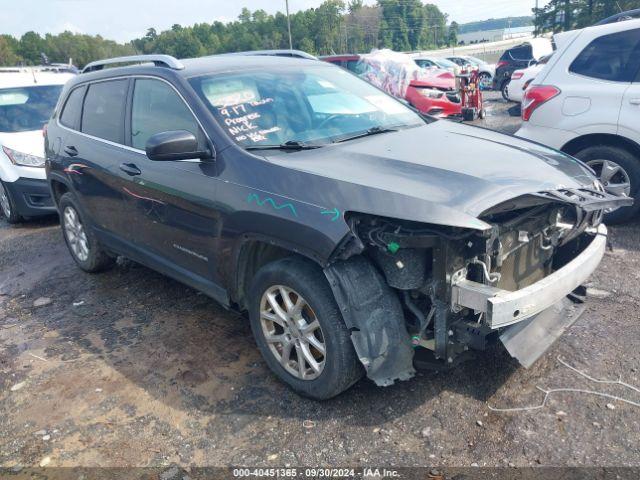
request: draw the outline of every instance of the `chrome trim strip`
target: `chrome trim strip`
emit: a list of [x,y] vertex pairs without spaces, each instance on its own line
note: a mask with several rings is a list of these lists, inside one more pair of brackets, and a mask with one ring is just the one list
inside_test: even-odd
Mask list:
[[531,317],[550,307],[581,285],[597,268],[605,253],[607,238],[607,230],[604,225],[600,225],[594,238],[589,246],[567,265],[534,284],[517,291],[511,292],[494,287],[463,279],[452,286],[452,293],[451,304],[455,310],[464,307],[472,309],[478,313],[484,313],[484,320],[493,330],[516,323]]

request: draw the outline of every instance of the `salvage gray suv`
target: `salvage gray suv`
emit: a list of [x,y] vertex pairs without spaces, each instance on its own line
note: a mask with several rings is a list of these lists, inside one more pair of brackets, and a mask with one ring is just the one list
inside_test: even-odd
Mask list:
[[574,290],[595,270],[605,251],[606,229],[601,223],[603,212],[632,202],[606,193],[589,168],[577,160],[537,144],[477,128],[426,118],[344,70],[318,61],[259,56],[221,56],[180,61],[158,55],[97,61],[67,84],[46,131],[47,174],[68,248],[79,267],[90,273],[105,269],[120,254],[190,285],[236,311],[247,312],[258,348],[275,374],[297,392],[321,400],[337,395],[366,375],[380,386],[413,377],[417,360],[448,365],[500,338],[509,352],[526,365],[532,364],[576,317]]

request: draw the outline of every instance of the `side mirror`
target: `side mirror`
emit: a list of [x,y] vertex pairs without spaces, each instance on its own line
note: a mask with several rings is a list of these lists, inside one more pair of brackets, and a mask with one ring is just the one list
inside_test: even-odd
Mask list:
[[146,144],[146,155],[150,160],[159,161],[171,161],[193,159],[211,159],[213,156],[211,151],[207,150],[199,150],[198,141],[196,137],[193,133],[183,130],[161,132],[154,135],[149,138]]

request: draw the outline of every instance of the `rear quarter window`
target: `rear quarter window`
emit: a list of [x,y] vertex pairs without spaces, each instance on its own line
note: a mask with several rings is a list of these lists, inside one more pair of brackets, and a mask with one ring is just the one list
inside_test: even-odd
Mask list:
[[82,116],[81,129],[83,133],[124,145],[124,113],[128,84],[127,78],[120,80],[112,80],[91,84],[86,94]]
[[64,105],[60,118],[60,123],[64,126],[75,130],[79,129],[82,109],[82,105],[87,87],[79,87],[71,91]]
[[640,68],[640,29],[634,29],[600,37],[594,40],[578,55],[569,68],[570,72],[589,77],[603,80],[619,82],[632,82],[636,77]]

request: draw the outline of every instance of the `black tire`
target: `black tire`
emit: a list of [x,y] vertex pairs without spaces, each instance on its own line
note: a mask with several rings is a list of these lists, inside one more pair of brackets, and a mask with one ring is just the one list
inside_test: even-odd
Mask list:
[[[258,347],[265,361],[277,377],[299,394],[317,400],[329,399],[345,391],[362,377],[364,372],[353,347],[349,331],[346,327],[329,285],[320,268],[309,261],[296,258],[286,258],[271,263],[261,268],[252,281],[249,293],[249,314],[251,326]],[[270,348],[264,333],[260,318],[262,296],[271,288],[276,286],[284,286],[299,294],[307,303],[319,322],[326,351],[324,358],[324,367],[317,378],[311,379],[298,378],[285,369]]]
[[471,122],[475,120],[476,118],[476,113],[475,109],[471,108],[464,108],[463,107],[462,112],[463,121]]
[[[605,223],[612,224],[617,224],[626,222],[636,216],[640,210],[640,157],[622,148],[605,145],[598,145],[583,149],[573,156],[594,167],[597,165],[599,160],[608,160],[614,162],[622,168],[628,177],[631,187],[629,196],[636,199],[636,201],[633,206],[621,208],[605,215]],[[606,190],[608,185],[604,185]]]
[[18,213],[15,203],[8,189],[7,189],[2,181],[0,181],[0,196],[4,195],[6,199],[6,203],[4,202],[0,202],[0,213],[4,216],[6,221],[10,224],[15,224],[19,223],[23,221],[23,217]]
[[[75,198],[72,193],[68,192],[62,195],[58,204],[58,208],[60,215],[60,222],[62,229],[64,238],[70,253],[77,265],[83,270],[90,273],[96,273],[104,270],[112,266],[115,262],[114,258],[108,255],[101,245],[96,236],[89,223],[79,207]],[[86,244],[88,251],[86,258],[80,258],[78,254],[74,251],[69,235],[68,226],[68,219],[66,214],[68,209],[72,210],[78,218],[86,237]]]
[[511,102],[511,101],[508,95],[508,88],[510,81],[510,79],[508,79],[503,81],[500,88],[503,99],[507,101],[507,102]]
[[[486,72],[484,72],[479,74],[478,79],[480,86],[483,90],[489,90],[491,89],[491,85],[493,80],[491,75]],[[484,85],[484,88],[481,87]]]

